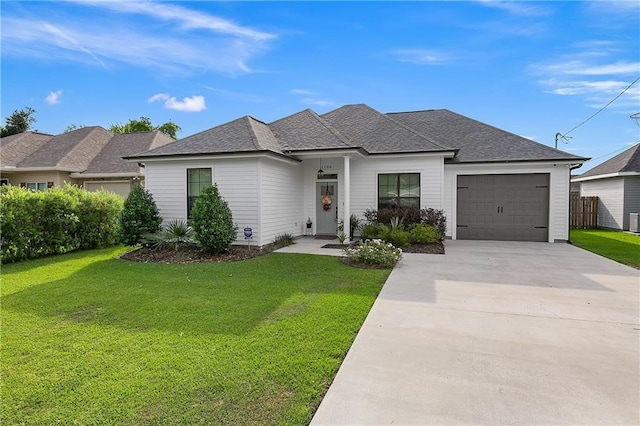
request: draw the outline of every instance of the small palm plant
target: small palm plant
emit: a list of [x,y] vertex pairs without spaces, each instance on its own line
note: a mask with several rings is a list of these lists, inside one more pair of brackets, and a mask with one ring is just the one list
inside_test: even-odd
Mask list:
[[175,252],[179,251],[180,245],[195,244],[193,230],[185,220],[175,219],[170,221],[164,229],[157,233],[153,234],[148,234],[144,236],[143,243],[153,249],[158,250],[173,244]]

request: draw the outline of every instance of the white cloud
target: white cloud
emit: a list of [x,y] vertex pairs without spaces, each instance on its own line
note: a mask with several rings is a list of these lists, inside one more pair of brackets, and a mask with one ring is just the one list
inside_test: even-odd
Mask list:
[[[108,68],[116,67],[122,64],[158,71],[187,74],[215,71],[231,74],[252,72],[248,62],[267,49],[269,43],[276,35],[236,24],[228,20],[181,6],[158,2],[90,2],[76,2],[77,5],[101,8],[101,13],[95,14],[89,19],[80,19],[87,14],[73,12],[38,16],[3,13],[2,22],[2,33],[3,54],[22,57],[29,57],[51,61],[70,61]],[[136,14],[135,21],[126,15]]]
[[63,92],[62,90],[57,90],[59,91],[53,91],[48,94],[45,98],[45,102],[50,105],[54,105],[59,103],[60,102],[60,98]]
[[147,102],[152,103],[158,101],[164,101],[164,106],[168,109],[186,112],[198,112],[206,109],[205,99],[203,96],[197,95],[190,97],[185,97],[181,100],[177,100],[176,98],[163,93],[159,93],[150,97]]
[[537,17],[549,15],[551,12],[547,7],[539,5],[541,4],[521,1],[508,1],[486,0],[477,0],[478,3],[484,6],[500,9],[514,15],[520,16]]
[[307,96],[315,94],[311,91],[304,89],[293,89],[289,92],[292,94],[299,95],[305,95]]
[[449,57],[434,50],[417,48],[419,49],[399,49],[388,52],[401,62],[405,62],[417,64],[430,65],[440,65],[449,61]]

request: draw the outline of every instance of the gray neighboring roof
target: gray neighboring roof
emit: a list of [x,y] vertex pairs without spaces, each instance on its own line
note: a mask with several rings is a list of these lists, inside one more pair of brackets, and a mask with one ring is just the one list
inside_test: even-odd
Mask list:
[[626,150],[586,172],[576,177],[578,179],[589,177],[619,173],[632,172],[640,173],[640,143],[638,143]]
[[98,126],[92,126],[79,129],[53,137],[47,143],[20,162],[17,166],[21,168],[58,168],[64,170],[81,172],[86,169],[89,164],[100,151],[109,141],[114,134]]
[[315,112],[309,109],[307,109],[273,122],[268,125],[281,144],[284,150],[293,151],[324,149],[332,149],[353,148],[351,144],[324,120],[318,116]]
[[139,166],[135,163],[124,160],[122,157],[131,155],[171,143],[173,139],[167,135],[159,131],[143,132],[135,133],[115,134],[94,158],[83,172],[87,174],[116,173],[139,173]]
[[433,152],[452,151],[455,149],[440,144],[434,141],[431,136],[427,137],[427,133],[417,131],[390,117],[379,112],[364,104],[347,105],[322,115],[321,118],[343,135],[355,146],[361,147],[373,154],[413,152]]
[[472,119],[445,109],[409,112],[389,113],[388,116],[444,145],[449,146],[458,150],[456,157],[445,161],[451,163],[486,162],[560,160],[575,160],[582,161],[586,159],[550,147]]
[[25,132],[1,138],[0,139],[0,167],[16,167],[22,161],[34,152],[41,148],[44,144],[52,139],[52,135],[34,132]]
[[179,140],[164,146],[140,154],[128,156],[134,158],[164,156],[171,156],[232,153],[253,152],[263,152],[268,151],[283,155],[282,149],[272,132],[266,124],[249,116],[246,116]]

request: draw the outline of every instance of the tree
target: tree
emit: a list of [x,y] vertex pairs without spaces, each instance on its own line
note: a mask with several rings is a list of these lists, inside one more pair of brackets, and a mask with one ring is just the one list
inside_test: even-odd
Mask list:
[[0,133],[1,137],[9,136],[25,132],[31,130],[31,126],[35,123],[36,119],[32,116],[36,111],[30,107],[26,107],[20,110],[15,110],[5,121],[5,127],[0,127]]
[[218,187],[214,184],[203,189],[194,204],[192,211],[192,224],[196,240],[208,251],[215,253],[220,253],[227,252],[232,244],[236,239],[237,227],[233,222],[231,211],[227,203],[219,194]]
[[81,125],[77,125],[74,123],[72,123],[64,129],[64,133],[68,133],[72,131],[74,131],[85,127],[87,126]]
[[130,133],[154,131],[159,131],[169,136],[176,141],[177,137],[177,133],[181,131],[181,127],[171,121],[171,120],[159,126],[154,126],[148,117],[140,117],[139,120],[132,119],[125,124],[114,123],[109,128],[110,131],[114,133]]
[[159,211],[151,194],[143,188],[141,184],[136,184],[128,196],[124,203],[124,207],[120,217],[121,233],[121,242],[127,245],[135,245],[139,243],[144,234],[152,234],[159,231],[162,220],[160,216]]

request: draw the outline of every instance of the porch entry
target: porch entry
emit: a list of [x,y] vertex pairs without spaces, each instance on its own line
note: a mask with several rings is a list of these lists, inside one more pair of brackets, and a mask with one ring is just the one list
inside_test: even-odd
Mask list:
[[336,235],[338,224],[338,182],[317,182],[316,191],[316,234],[323,235]]

